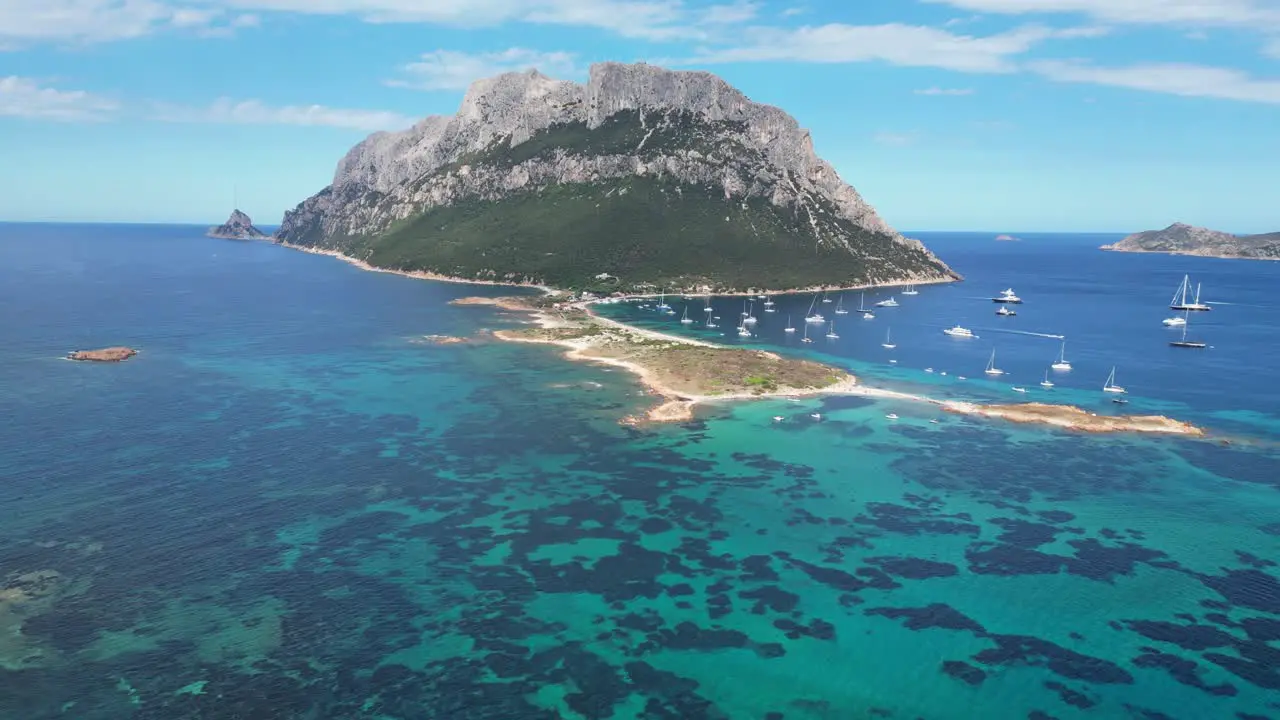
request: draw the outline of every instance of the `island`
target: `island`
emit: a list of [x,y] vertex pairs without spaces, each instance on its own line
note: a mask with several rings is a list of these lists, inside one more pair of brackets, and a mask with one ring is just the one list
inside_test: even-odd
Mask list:
[[137,350],[128,347],[114,346],[100,349],[72,351],[68,353],[67,358],[72,360],[94,362],[120,362],[137,355]]
[[1173,254],[1235,259],[1280,260],[1280,232],[1250,235],[1236,235],[1181,223],[1175,223],[1161,230],[1145,231],[1130,235],[1116,243],[1101,246],[1102,250],[1122,252]]
[[1003,419],[1009,422],[1046,424],[1068,429],[1092,433],[1133,432],[1182,435],[1200,437],[1205,436],[1205,430],[1194,425],[1163,416],[1119,415],[1099,415],[1074,406],[1032,402],[1017,404],[982,404],[958,401],[943,401],[941,406],[949,412]]
[[1204,437],[1203,428],[1163,416],[1099,415],[1074,406],[1043,403],[988,404],[952,399],[943,400],[866,385],[842,368],[753,348],[732,347],[631,326],[593,313],[593,300],[574,299],[559,292],[539,296],[467,297],[455,299],[449,304],[489,306],[528,317],[533,328],[494,331],[492,336],[505,341],[555,345],[564,348],[566,359],[611,365],[631,372],[659,401],[644,414],[620,419],[625,424],[686,421],[692,418],[695,407],[712,402],[838,394],[917,403],[951,413],[1042,425],[1093,433],[1134,432]]
[[456,115],[427,117],[403,132],[377,132],[352,148],[338,163],[331,184],[286,213],[274,238],[282,245],[339,256],[367,267],[434,278],[545,286],[606,294],[645,292],[771,292],[953,282],[961,277],[918,241],[896,232],[815,150],[810,133],[782,109],[754,102],[714,74],[612,62],[592,65],[586,83],[553,79],[534,70],[476,80],[469,88]]
[[535,328],[494,331],[493,336],[504,341],[557,345],[566,349],[568,359],[595,362],[625,369],[637,376],[646,389],[662,400],[643,416],[623,418],[624,423],[685,421],[692,418],[695,405],[718,401],[784,396],[797,397],[822,393],[851,392],[857,385],[856,377],[841,369],[808,360],[787,358],[768,351],[730,347],[633,327],[591,313],[585,304],[568,302],[554,296],[460,298],[451,302],[456,305],[487,305],[531,315]]
[[249,216],[236,208],[231,214],[226,223],[209,229],[206,234],[208,237],[224,239],[243,240],[269,239],[271,237],[254,226]]

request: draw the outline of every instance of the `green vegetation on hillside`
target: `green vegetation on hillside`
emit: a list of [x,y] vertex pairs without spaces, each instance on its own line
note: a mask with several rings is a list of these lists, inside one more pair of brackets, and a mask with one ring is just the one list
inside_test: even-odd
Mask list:
[[[689,186],[650,177],[636,177],[599,183],[556,185],[493,202],[468,201],[429,210],[397,225],[384,236],[346,239],[346,252],[379,266],[403,270],[422,270],[469,278],[508,279],[530,278],[559,287],[626,291],[647,283],[661,286],[690,287],[705,283],[721,289],[750,287],[780,289],[826,284],[853,285],[891,269],[910,272],[937,272],[941,269],[923,252],[828,216],[825,223],[842,223],[863,255],[814,241],[807,213],[798,215],[759,198],[725,200],[719,188]],[[601,272],[619,279],[599,280]]]

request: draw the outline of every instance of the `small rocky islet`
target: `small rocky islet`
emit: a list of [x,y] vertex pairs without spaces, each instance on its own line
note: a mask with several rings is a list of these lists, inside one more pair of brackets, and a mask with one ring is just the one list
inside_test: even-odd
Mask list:
[[139,354],[136,349],[123,346],[114,346],[98,349],[69,351],[67,358],[71,360],[90,362],[121,362],[129,359]]
[[239,209],[235,209],[224,224],[209,228],[206,235],[213,238],[240,240],[263,240],[270,239],[270,236],[254,226],[250,217]]

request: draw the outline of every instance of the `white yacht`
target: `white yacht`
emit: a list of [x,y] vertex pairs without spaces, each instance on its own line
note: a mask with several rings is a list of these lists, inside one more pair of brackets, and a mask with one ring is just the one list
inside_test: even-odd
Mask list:
[[1004,371],[996,367],[995,366],[995,351],[994,348],[984,371],[988,375],[996,376],[1003,375]]
[[792,323],[791,317],[792,316],[788,315],[788,324],[784,331],[784,332],[789,333],[793,333],[797,330]]
[[897,307],[898,305],[895,299],[891,296],[890,298],[875,303],[875,307]]
[[831,303],[833,301],[827,295],[826,291],[823,291],[822,299],[822,303],[827,304]]
[[909,284],[901,293],[902,295],[909,296],[914,296],[919,294],[916,289],[914,284]]
[[843,308],[843,293],[839,298],[834,313],[838,315],[843,315],[848,314],[849,311]]
[[747,338],[751,337],[751,333],[745,324],[740,324],[738,329],[738,333],[739,337]]
[[899,419],[899,416],[895,413],[890,413],[885,416],[885,417],[890,420],[895,420]]
[[1105,392],[1120,394],[1124,394],[1128,392],[1121,386],[1115,384],[1115,369],[1114,365],[1102,389]]
[[874,319],[874,313],[865,307],[865,292],[863,292],[860,297],[860,301],[858,309],[858,312],[862,314],[863,319]]
[[1058,371],[1070,371],[1072,367],[1071,363],[1065,359],[1065,340],[1063,340],[1058,358],[1051,365],[1051,369]]
[[765,299],[763,305],[766,307],[773,307],[776,303],[767,296],[761,296]]
[[829,329],[825,336],[829,339],[839,339],[839,336],[836,332],[834,328],[834,323],[833,319],[830,323]]
[[1049,371],[1045,370],[1044,378],[1040,384],[1043,388],[1052,388],[1055,384],[1049,380]]
[[1002,305],[996,312],[997,315],[1002,316],[1014,316],[1017,314],[1016,311],[1009,309],[1007,305]]
[[991,298],[993,302],[1001,303],[1018,304],[1023,303],[1022,299],[1018,297],[1012,288],[1002,291],[998,297]]
[[804,327],[804,331],[802,339],[802,343],[812,343],[815,341],[809,337],[808,332],[808,323]]
[[686,304],[684,308],[683,314],[680,321],[683,324],[690,324],[694,322],[694,320],[688,316],[688,305]]
[[753,304],[749,304],[744,301],[743,323],[747,325],[754,325],[757,321],[753,314]]
[[661,293],[659,303],[656,307],[657,310],[664,311],[669,310],[670,306],[665,302],[665,288]]
[[943,331],[944,333],[954,337],[971,338],[977,338],[978,336],[968,329],[957,325]]
[[886,338],[882,346],[887,349],[892,349],[896,348],[896,344],[892,343],[891,338],[891,328],[887,328],[886,334]]
[[1162,324],[1167,327],[1181,327],[1186,325],[1187,321],[1186,317],[1180,317],[1174,316],[1163,320]]
[[1011,388],[1014,392],[1022,393],[1026,393],[1027,392],[1026,388],[1021,387],[1017,386],[1015,386]]

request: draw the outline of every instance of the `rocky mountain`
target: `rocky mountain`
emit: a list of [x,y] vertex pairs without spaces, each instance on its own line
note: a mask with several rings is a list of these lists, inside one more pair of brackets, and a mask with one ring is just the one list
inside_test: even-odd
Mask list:
[[754,103],[712,73],[671,71],[644,64],[602,63],[592,66],[586,84],[551,79],[535,71],[505,74],[473,83],[455,116],[430,116],[404,132],[374,134],[353,148],[338,164],[332,184],[287,213],[275,238],[283,243],[337,251],[379,267],[426,271],[464,278],[541,283],[570,288],[632,289],[649,285],[675,288],[770,289],[957,280],[959,276],[917,241],[901,236],[815,153],[809,133],[780,108]]
[[1115,244],[1101,246],[1103,250],[1127,252],[1148,252],[1193,255],[1210,257],[1256,259],[1280,259],[1280,232],[1264,234],[1242,236],[1179,223],[1175,223],[1162,230],[1146,231],[1130,235]]
[[232,213],[226,223],[209,229],[206,234],[210,237],[229,239],[264,239],[270,237],[254,226],[249,216],[236,208]]

